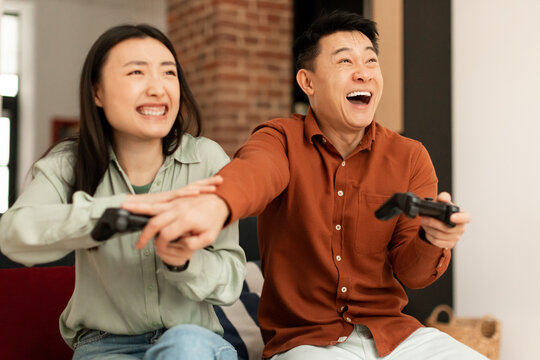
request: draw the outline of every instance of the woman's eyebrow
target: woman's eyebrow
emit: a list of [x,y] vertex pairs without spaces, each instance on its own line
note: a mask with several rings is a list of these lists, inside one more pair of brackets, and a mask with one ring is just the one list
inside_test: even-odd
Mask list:
[[[148,65],[148,63],[147,61],[139,60],[132,60],[130,61],[129,61],[123,65],[124,67],[132,65],[136,65],[143,66]],[[176,66],[176,63],[173,61],[164,61],[159,65],[164,66]]]

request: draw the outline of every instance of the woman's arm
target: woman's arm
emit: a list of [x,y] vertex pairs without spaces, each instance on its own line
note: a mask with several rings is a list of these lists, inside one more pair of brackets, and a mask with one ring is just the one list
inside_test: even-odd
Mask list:
[[95,198],[81,191],[75,193],[71,196],[74,177],[74,157],[71,151],[63,149],[53,149],[49,155],[35,163],[32,170],[33,179],[11,208],[0,218],[0,246],[3,253],[14,261],[30,266],[35,264],[53,261],[61,258],[75,249],[95,247],[101,244],[92,240],[89,235],[93,226],[107,207],[119,207],[125,198],[125,194]]

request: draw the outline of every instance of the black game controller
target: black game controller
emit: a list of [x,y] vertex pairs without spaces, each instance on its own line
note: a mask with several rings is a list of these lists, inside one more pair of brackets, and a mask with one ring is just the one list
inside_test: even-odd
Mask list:
[[150,218],[150,216],[132,214],[128,211],[120,208],[107,208],[98,221],[91,233],[92,238],[97,241],[103,241],[107,240],[116,233],[131,232],[141,230],[147,223]]
[[378,209],[376,210],[375,215],[379,220],[389,220],[403,212],[408,217],[413,218],[418,215],[425,216],[429,216],[440,220],[450,227],[457,225],[449,220],[452,214],[460,211],[459,207],[454,205],[442,202],[435,202],[430,199],[422,199],[410,192],[405,193],[396,193]]

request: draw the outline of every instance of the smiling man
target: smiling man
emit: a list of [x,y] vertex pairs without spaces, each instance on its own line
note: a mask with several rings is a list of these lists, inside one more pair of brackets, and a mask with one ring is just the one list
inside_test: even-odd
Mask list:
[[383,79],[377,56],[377,31],[373,22],[353,13],[335,12],[318,19],[295,43],[298,55],[297,82],[309,99],[310,108],[307,114],[275,119],[259,125],[232,162],[220,171],[223,181],[215,194],[175,200],[167,203],[142,201],[125,204],[128,210],[155,215],[140,236],[139,246],[144,246],[156,234],[156,248],[185,235],[181,241],[188,248],[198,249],[208,245],[223,225],[250,215],[258,214],[259,242],[265,281],[259,308],[259,321],[265,345],[263,357],[282,360],[295,359],[461,359],[485,359],[480,354],[435,329],[423,327],[417,320],[402,313],[408,299],[401,284],[413,288],[425,287],[439,278],[448,266],[452,249],[461,237],[470,218],[467,212],[454,213],[450,219],[457,225],[452,228],[433,218],[408,218],[404,216],[388,221],[378,221],[374,215],[375,210],[397,192],[412,192],[421,197],[432,197],[437,201],[450,202],[450,194],[437,194],[437,178],[427,151],[419,142],[403,137],[372,121],[383,90]]

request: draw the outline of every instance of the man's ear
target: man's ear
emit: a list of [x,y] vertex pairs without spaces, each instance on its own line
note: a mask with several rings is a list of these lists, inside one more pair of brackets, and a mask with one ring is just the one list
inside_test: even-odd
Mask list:
[[302,90],[307,96],[311,96],[314,92],[312,84],[312,80],[311,77],[312,73],[310,70],[304,69],[299,69],[296,75],[296,79],[298,84]]
[[96,85],[93,89],[94,95],[94,101],[97,107],[103,107],[103,104],[101,99],[102,93],[101,95],[100,87]]

